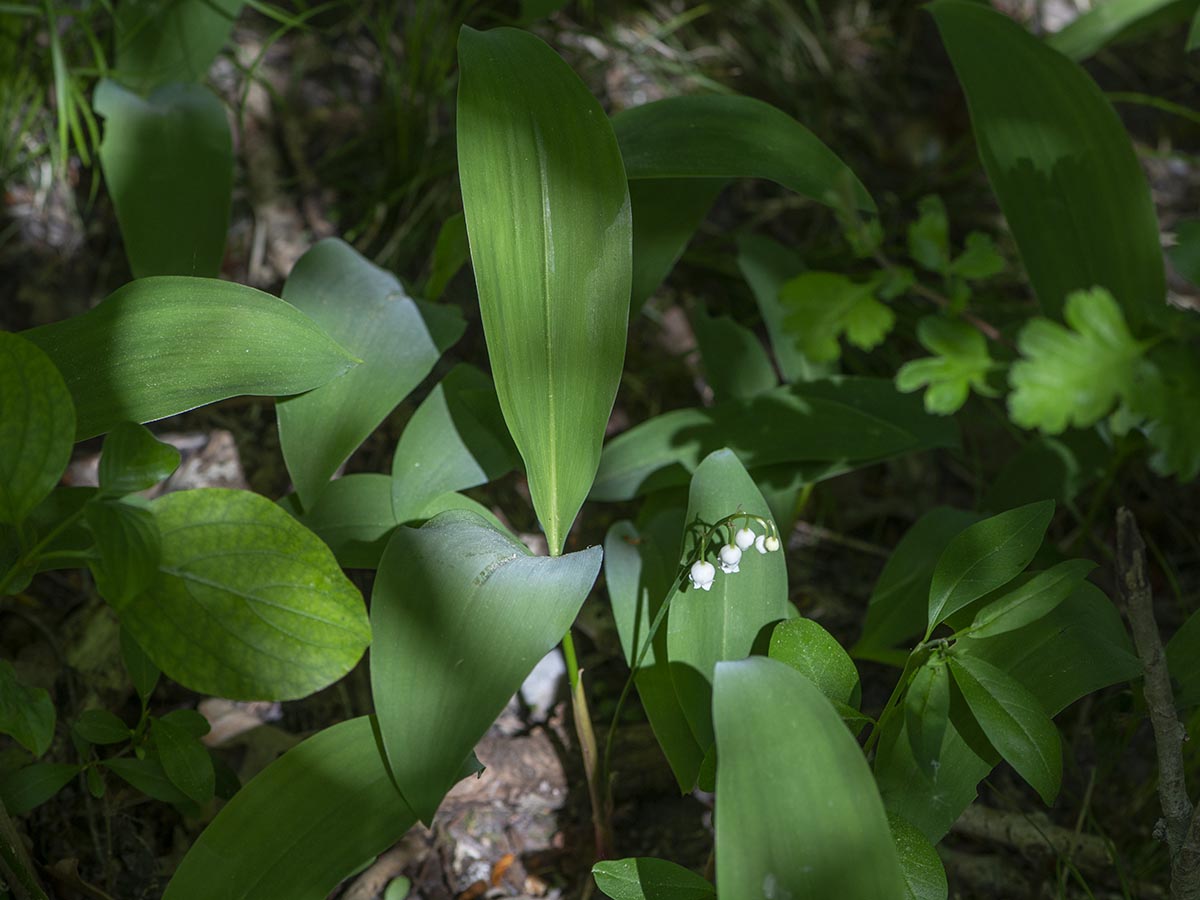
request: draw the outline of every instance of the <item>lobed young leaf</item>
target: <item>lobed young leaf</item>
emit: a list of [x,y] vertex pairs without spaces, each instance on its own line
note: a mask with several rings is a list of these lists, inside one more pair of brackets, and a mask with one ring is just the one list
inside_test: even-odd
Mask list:
[[857,282],[844,275],[831,272],[804,272],[788,281],[780,290],[780,300],[789,311],[784,320],[784,325],[793,336],[806,358],[816,363],[825,363],[837,360],[842,352],[837,339],[844,334],[849,343],[863,350],[869,350],[881,343],[894,325],[895,317],[889,308],[875,299],[876,281]]
[[940,197],[934,195],[921,198],[918,204],[919,218],[909,225],[907,233],[909,254],[912,259],[927,270],[944,275],[949,273],[950,259],[949,227],[944,203]]
[[936,356],[907,362],[896,374],[895,383],[898,390],[906,393],[927,387],[924,397],[924,407],[931,414],[946,415],[954,413],[964,405],[972,389],[981,396],[994,397],[998,392],[987,383],[987,375],[995,366],[983,335],[965,323],[936,316],[921,318],[917,330],[918,341]]

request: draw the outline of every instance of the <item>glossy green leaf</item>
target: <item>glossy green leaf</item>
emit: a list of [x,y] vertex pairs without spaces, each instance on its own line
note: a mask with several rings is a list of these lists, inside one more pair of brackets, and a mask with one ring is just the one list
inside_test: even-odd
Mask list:
[[979,519],[974,513],[945,507],[936,507],[923,514],[908,530],[894,549],[876,583],[869,602],[862,636],[851,652],[859,658],[902,663],[908,654],[902,651],[897,658],[888,652],[906,640],[920,637],[927,625],[929,591],[934,570],[941,555],[952,538]]
[[914,759],[926,774],[934,774],[939,763],[944,735],[949,721],[950,707],[950,675],[944,659],[933,658],[917,669],[905,695],[904,706],[904,719],[908,738]]
[[598,547],[556,558],[531,556],[523,545],[476,514],[453,510],[439,515],[420,528],[400,528],[394,533],[380,563],[372,597],[371,616],[375,638],[371,658],[372,687],[383,740],[398,787],[421,820],[428,822],[472,749],[537,662],[554,647],[569,628],[598,574],[602,555]]
[[980,155],[1044,311],[1057,316],[1069,292],[1099,286],[1110,290],[1135,326],[1150,319],[1165,303],[1165,277],[1156,216],[1145,178],[1128,135],[1096,84],[1074,63],[1047,46],[1009,18],[981,4],[950,0],[939,0],[929,7],[965,92]]
[[22,816],[53,797],[82,770],[78,765],[52,763],[32,763],[0,779],[0,798],[10,816]]
[[116,74],[122,82],[143,93],[157,86],[173,82],[190,82],[202,79],[216,56],[225,45],[243,5],[242,0],[124,0],[117,4],[114,22],[116,34]]
[[597,101],[559,56],[533,35],[505,28],[484,32],[463,28],[459,42],[460,78],[457,121],[460,181],[483,323],[501,408],[526,467],[532,499],[553,554],[561,553],[568,531],[593,482],[624,359],[631,284],[631,214],[625,171],[613,132]]
[[223,489],[199,489],[165,495],[151,505],[163,537],[158,579],[149,589],[124,603],[114,603],[123,624],[156,664],[173,679],[195,691],[233,699],[295,699],[321,689],[346,674],[358,662],[371,636],[361,595],[342,573],[330,551],[318,538],[265,498],[249,492]]
[[839,339],[843,334],[849,343],[863,350],[873,349],[886,337],[894,325],[895,317],[888,307],[875,298],[877,284],[875,280],[860,282],[839,273],[810,271],[801,273],[784,284],[780,290],[780,300],[786,310],[784,327],[793,337],[805,357],[816,363],[832,363],[842,354]]
[[122,627],[120,640],[122,661],[143,704],[147,702],[157,685],[161,673],[127,629]]
[[883,804],[860,748],[826,698],[807,678],[778,661],[754,657],[719,664],[715,678],[713,712],[719,757],[717,777],[716,844],[717,894],[724,900],[761,900],[765,897],[823,898],[836,896],[845,900],[876,900],[904,896],[904,882]]
[[409,421],[398,443],[393,459],[391,498],[398,522],[413,519],[438,496],[483,484],[504,474],[513,468],[518,458],[502,416],[492,382],[482,371],[468,364],[460,364],[449,372],[422,403]]
[[736,452],[745,465],[754,468],[781,463],[814,462],[837,464],[829,470],[839,472],[898,454],[936,446],[951,446],[958,441],[953,424],[925,415],[918,399],[900,396],[886,379],[841,378],[781,387],[747,401],[733,401],[706,408],[674,410],[643,423],[616,437],[606,445],[591,497],[596,500],[626,500],[655,489],[684,484],[705,456],[725,445]]
[[[357,367],[311,391],[279,401],[277,410],[281,450],[302,504],[310,507],[325,488],[335,471],[387,416],[429,373],[443,350],[462,336],[462,322],[441,336],[428,327],[419,309],[394,276],[375,266],[342,241],[328,238],[314,246],[297,261],[284,287],[283,298],[310,317],[323,330],[362,361]],[[448,306],[436,310],[443,317],[455,315]]]
[[215,773],[211,757],[206,749],[190,731],[166,717],[153,720],[150,732],[161,765],[170,782],[190,799],[199,804],[204,804],[213,798],[215,790]]
[[113,757],[101,761],[103,765],[127,783],[151,798],[183,807],[194,815],[198,813],[198,808],[168,777],[161,763],[156,759],[149,757],[142,759],[126,757]]
[[1183,709],[1200,703],[1200,665],[1196,665],[1200,657],[1200,612],[1193,612],[1172,637],[1166,647],[1166,658],[1171,675],[1176,683],[1175,698],[1176,704]]
[[371,718],[362,717],[329,727],[289,750],[241,789],[194,843],[168,885],[163,900],[207,900],[216,895],[228,900],[322,900],[364,860],[384,851],[417,822],[393,784]]
[[697,229],[728,182],[724,179],[688,178],[653,178],[632,180],[629,184],[632,215],[632,240],[633,248],[631,313],[637,313],[670,273]]
[[705,376],[717,402],[728,400],[746,400],[777,387],[779,380],[762,344],[754,333],[728,316],[711,317],[702,305],[698,305],[692,314],[692,323],[700,351]]
[[708,900],[716,896],[714,886],[701,876],[672,862],[654,858],[642,857],[603,861],[593,865],[592,874],[600,891],[614,900]]
[[956,685],[961,691],[981,729],[995,748],[1038,793],[1048,805],[1052,803],[1061,785],[1062,773],[1061,742],[1056,728],[1037,698],[1031,692],[1002,670],[965,652],[950,656],[949,666]]
[[958,610],[1011,580],[1027,566],[1040,546],[1054,513],[1054,501],[1041,501],[1002,513],[972,525],[953,538],[945,548],[934,571],[930,587],[928,625],[930,630]]
[[118,423],[105,437],[98,469],[99,486],[104,493],[120,495],[143,491],[168,478],[179,467],[180,453],[175,447],[157,440],[151,432],[143,426],[132,422]]
[[93,709],[82,712],[73,725],[74,730],[88,742],[98,745],[107,745],[121,743],[129,740],[133,733],[128,725],[110,711],[102,709]]
[[933,845],[919,829],[898,815],[889,812],[888,819],[904,879],[906,891],[903,900],[948,900],[948,885],[945,869]]
[[1108,0],[1087,10],[1060,30],[1048,37],[1046,43],[1072,60],[1083,61],[1146,20],[1160,18],[1164,12],[1180,22],[1193,14],[1198,4],[1193,0]]
[[1024,626],[1049,613],[1077,589],[1082,581],[1097,566],[1093,561],[1082,559],[1065,561],[1034,576],[1018,587],[989,603],[977,613],[967,633],[974,639],[981,639],[1005,633]]
[[874,204],[866,190],[846,165],[806,127],[771,105],[748,97],[712,94],[673,97],[628,109],[612,118],[629,179],[688,178],[730,178],[749,177],[769,179],[800,194],[827,204],[840,192],[848,192],[861,210],[874,210]]
[[288,303],[251,288],[219,280],[184,277],[157,277],[137,280],[121,288],[85,314],[24,332],[22,336],[39,346],[60,369],[77,407],[76,440],[98,435],[125,421],[148,422],[236,395],[285,395],[310,390],[347,371],[356,361],[313,322]]
[[63,377],[44,352],[20,336],[0,331],[0,525],[20,523],[49,495],[66,469],[74,442],[75,414]]
[[54,736],[56,711],[49,693],[43,688],[30,686],[19,680],[12,664],[5,660],[0,660],[0,733],[10,735],[36,757],[42,756],[49,748]]
[[113,201],[130,268],[135,279],[158,275],[219,276],[229,227],[233,173],[232,141],[224,105],[208,88],[197,84],[167,83],[144,98],[109,79],[100,80],[93,99],[96,112],[105,120],[99,156],[107,189]]
[[[713,743],[712,684],[715,668],[720,661],[741,659],[748,656],[762,628],[788,616],[787,572],[783,552],[760,554],[751,549],[744,554],[737,573],[727,574],[719,570],[710,591],[703,591],[689,586],[673,595],[667,621],[667,645],[673,683],[685,715],[700,748],[707,752]],[[739,510],[769,519],[771,510],[732,450],[720,450],[709,455],[697,468],[691,484],[685,523],[702,522],[711,523]],[[698,548],[692,534],[684,543],[684,561],[694,558]],[[707,548],[706,559],[715,564],[721,541],[720,536]]]
[[444,222],[438,234],[431,264],[431,271],[424,288],[423,295],[427,301],[436,301],[440,299],[450,281],[471,259],[464,215],[460,212],[452,215]]
[[85,518],[93,535],[100,559],[89,561],[98,591],[107,600],[116,606],[126,603],[148,588],[156,579],[162,552],[162,542],[155,516],[148,508],[119,500],[97,499],[88,504],[85,511]]
[[918,324],[918,338],[922,345],[936,355],[905,363],[896,374],[895,383],[898,390],[907,393],[925,387],[924,406],[929,413],[944,415],[953,414],[965,404],[972,389],[981,396],[994,397],[998,392],[988,384],[987,375],[996,366],[988,350],[986,339],[979,331],[963,322],[935,316],[923,317]]
[[795,618],[778,624],[771,633],[768,655],[785,663],[805,675],[833,702],[856,708],[861,697],[861,686],[857,668],[850,657],[834,637],[815,621],[803,618]]

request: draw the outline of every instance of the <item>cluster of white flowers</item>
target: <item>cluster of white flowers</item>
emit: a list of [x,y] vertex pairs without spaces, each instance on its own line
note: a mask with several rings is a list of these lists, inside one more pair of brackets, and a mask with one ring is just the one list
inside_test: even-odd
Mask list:
[[[781,545],[778,537],[773,534],[757,534],[749,525],[745,525],[733,534],[732,541],[720,547],[717,556],[721,571],[726,574],[733,574],[739,572],[743,553],[753,546],[761,555],[779,550]],[[716,574],[716,566],[704,559],[703,555],[691,566],[688,576],[692,586],[705,591],[711,590]]]

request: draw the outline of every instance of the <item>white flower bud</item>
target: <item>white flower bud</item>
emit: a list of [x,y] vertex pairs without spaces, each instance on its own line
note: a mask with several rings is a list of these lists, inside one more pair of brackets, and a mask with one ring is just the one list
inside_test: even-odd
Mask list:
[[715,577],[715,567],[710,563],[703,560],[699,560],[692,565],[689,574],[689,578],[693,586],[706,591],[710,590]]
[[735,533],[735,542],[738,548],[743,551],[747,550],[754,545],[756,539],[756,535],[754,531],[748,527],[744,527]]
[[766,538],[764,544],[766,551],[771,552],[778,551],[780,548],[780,542],[777,537],[771,536]]
[[719,550],[719,559],[722,572],[728,574],[737,573],[739,570],[739,563],[743,552],[737,546],[730,544],[726,544]]
[[766,535],[757,535],[755,542],[755,547],[760,554],[766,554],[768,551],[765,544],[766,540]]

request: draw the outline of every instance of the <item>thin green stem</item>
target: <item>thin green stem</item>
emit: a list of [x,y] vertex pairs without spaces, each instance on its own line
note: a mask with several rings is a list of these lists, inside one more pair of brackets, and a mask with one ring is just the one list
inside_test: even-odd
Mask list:
[[52,529],[16,562],[11,567],[0,581],[0,596],[5,596],[8,589],[19,573],[39,557],[39,552],[61,533],[74,524],[84,515],[86,504],[65,518]]
[[864,747],[864,754],[868,754],[877,742],[887,722],[899,706],[899,701],[911,678],[916,668],[915,660],[922,656],[926,648],[924,640],[910,653],[900,676],[885,706],[873,727]]

